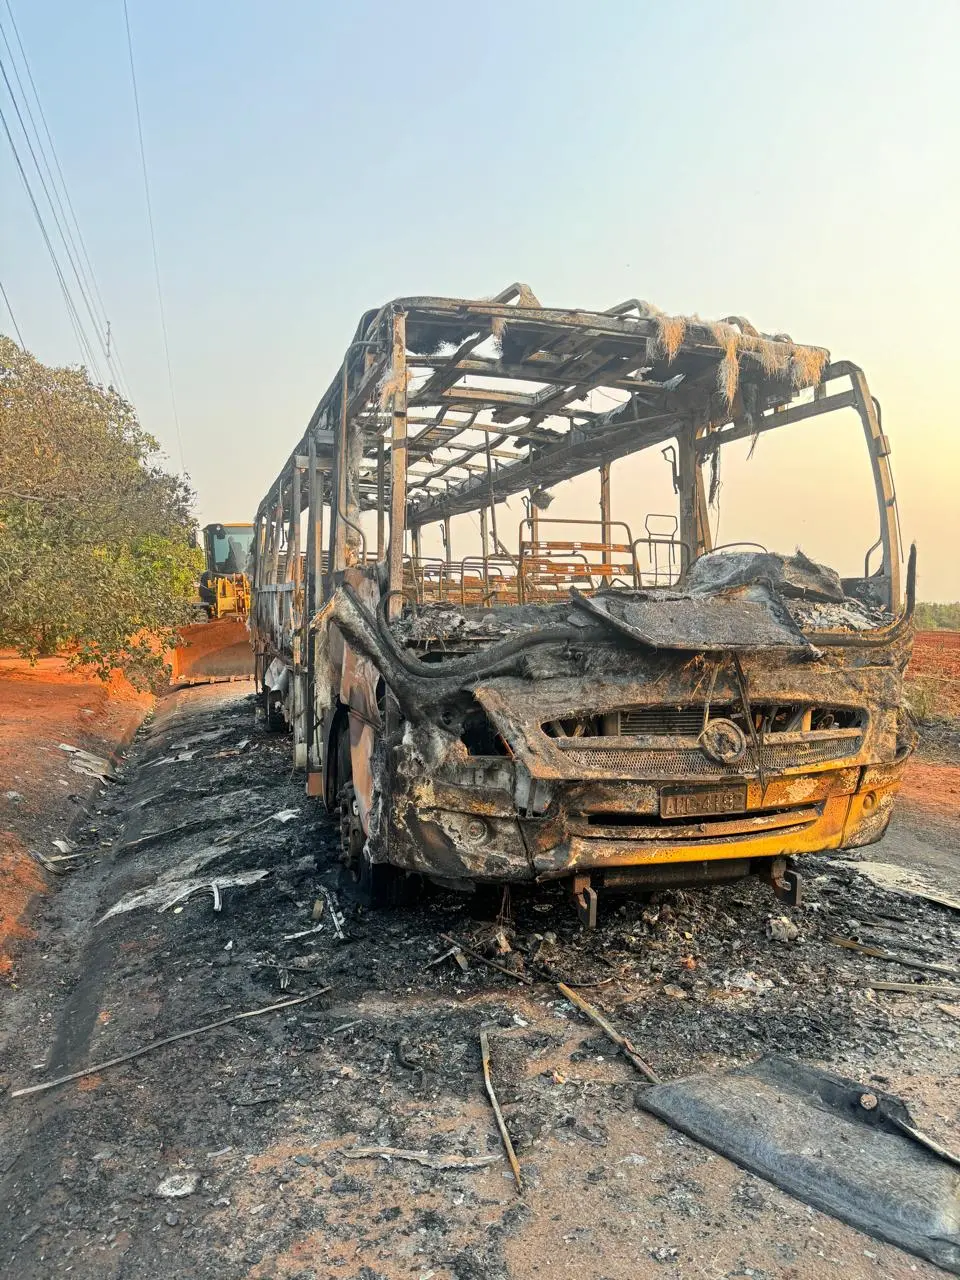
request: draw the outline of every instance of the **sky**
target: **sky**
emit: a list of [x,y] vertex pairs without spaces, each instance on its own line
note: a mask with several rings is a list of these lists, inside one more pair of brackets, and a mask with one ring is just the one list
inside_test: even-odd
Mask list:
[[[921,599],[960,599],[960,441],[956,389],[957,210],[960,205],[960,4],[955,0],[772,4],[757,0],[653,5],[624,0],[489,0],[479,7],[420,0],[283,0],[128,0],[182,449],[203,521],[249,519],[335,372],[362,312],[404,293],[488,297],[516,279],[528,282],[545,305],[605,308],[627,297],[645,298],[671,313],[748,316],[758,328],[820,345],[864,367],[890,439],[905,540],[918,542]],[[121,0],[10,0],[140,418],[179,469],[181,459],[163,350]],[[857,419],[851,413],[766,436],[748,463],[746,446],[725,451],[720,540],[750,538],[787,552],[796,546],[853,574],[878,531],[867,456]],[[0,135],[0,276],[27,346],[46,363],[75,363],[80,357],[52,268],[6,142]],[[664,509],[666,464],[658,457],[613,468],[613,512],[640,534],[647,513]],[[596,488],[584,478],[555,509],[595,515]]]

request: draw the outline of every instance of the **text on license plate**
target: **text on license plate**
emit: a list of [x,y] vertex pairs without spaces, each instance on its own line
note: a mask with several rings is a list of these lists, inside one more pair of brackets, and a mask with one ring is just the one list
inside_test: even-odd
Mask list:
[[679,790],[665,790],[660,792],[660,815],[664,818],[682,818],[744,813],[747,807],[747,787],[744,783],[724,787],[690,788]]

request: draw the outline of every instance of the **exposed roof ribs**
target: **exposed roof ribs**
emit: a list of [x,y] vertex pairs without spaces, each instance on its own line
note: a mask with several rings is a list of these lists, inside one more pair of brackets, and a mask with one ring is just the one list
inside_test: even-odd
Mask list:
[[[260,508],[275,504],[280,483],[288,488],[296,461],[307,453],[311,433],[340,431],[344,380],[347,386],[347,421],[362,441],[361,470],[368,477],[383,447],[389,476],[391,317],[405,313],[408,386],[408,513],[412,526],[477,509],[490,500],[490,465],[496,498],[555,483],[670,438],[681,425],[749,424],[771,409],[788,405],[800,388],[818,384],[829,355],[822,349],[797,345],[783,335],[763,336],[739,317],[715,324],[694,318],[668,317],[635,298],[603,312],[543,308],[528,287],[517,283],[492,300],[421,297],[401,298],[363,317],[341,367],[310,420],[306,432]],[[376,503],[376,488],[365,479],[360,490],[364,507]],[[329,454],[331,435],[322,436]]]

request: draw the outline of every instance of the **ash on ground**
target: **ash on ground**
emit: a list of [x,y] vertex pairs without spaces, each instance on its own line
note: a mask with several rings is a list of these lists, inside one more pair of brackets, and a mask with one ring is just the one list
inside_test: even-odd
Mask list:
[[[849,864],[822,857],[803,860],[804,904],[786,908],[758,881],[648,897],[601,897],[599,927],[583,931],[562,888],[461,897],[436,891],[417,907],[392,913],[364,911],[338,869],[338,831],[289,770],[289,742],[255,728],[253,700],[218,701],[212,693],[169,710],[140,735],[119,785],[75,838],[90,858],[41,909],[40,938],[8,999],[0,1072],[10,1086],[50,1078],[193,1026],[330,986],[323,997],[176,1043],[83,1083],[6,1106],[0,1116],[0,1259],[16,1277],[180,1276],[472,1280],[545,1274],[569,1274],[696,1276],[711,1262],[713,1275],[817,1275],[825,1255],[844,1259],[849,1276],[936,1272],[813,1211],[687,1141],[635,1108],[642,1081],[611,1042],[559,995],[556,981],[578,985],[664,1078],[744,1061],[774,1049],[899,1091],[946,1146],[959,1146],[956,1117],[942,1100],[956,1094],[960,1021],[934,1000],[870,990],[875,979],[922,985],[929,972],[842,949],[828,940],[837,935],[926,963],[959,964],[960,928],[951,910],[877,889]],[[518,1198],[505,1161],[463,1172],[349,1154],[358,1145],[468,1156],[502,1154],[481,1076],[479,1030],[490,1028],[493,1078],[524,1169],[525,1195]],[[199,863],[214,878],[267,868],[258,884],[223,889],[221,911],[203,891],[167,912],[131,911],[92,926],[122,896]],[[443,933],[534,980],[528,985],[472,959],[459,964]],[[175,1176],[194,1189],[173,1200],[157,1190]],[[299,808],[294,822],[271,816]]]

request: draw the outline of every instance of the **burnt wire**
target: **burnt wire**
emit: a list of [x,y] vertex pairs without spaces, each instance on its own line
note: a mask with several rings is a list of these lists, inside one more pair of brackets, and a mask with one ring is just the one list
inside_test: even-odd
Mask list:
[[708,501],[711,506],[716,503],[721,485],[720,476],[720,448],[715,448],[711,453],[709,496]]
[[410,658],[399,646],[390,631],[386,613],[390,600],[402,592],[390,591],[379,602],[375,620],[348,583],[341,588],[377,635],[395,661],[409,674],[418,678],[439,679],[458,677],[477,679],[494,674],[503,664],[511,661],[524,651],[543,644],[564,643],[582,639],[580,630],[568,625],[545,628],[526,633],[485,649],[481,656],[433,664]]
[[733,651],[732,656],[742,706],[747,722],[753,747],[756,753],[758,774],[761,786],[761,799],[766,789],[766,782],[762,751],[762,724],[760,737],[758,735],[751,706],[747,681],[742,665],[739,654]]
[[711,675],[705,703],[703,721],[701,733],[705,731],[708,725],[712,701],[719,673],[722,663],[722,659],[714,663],[711,668]]

